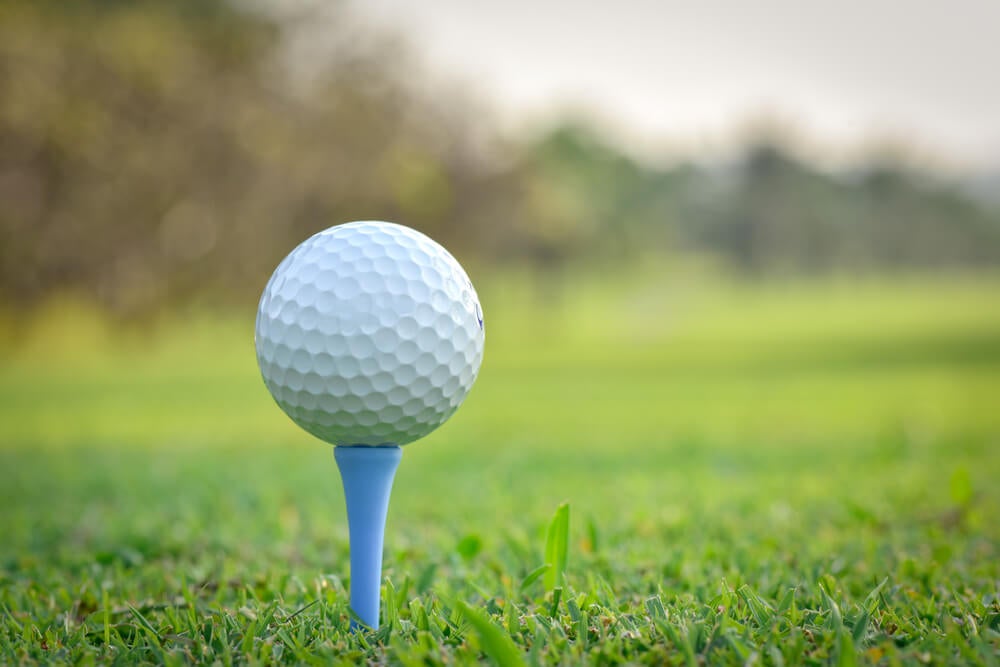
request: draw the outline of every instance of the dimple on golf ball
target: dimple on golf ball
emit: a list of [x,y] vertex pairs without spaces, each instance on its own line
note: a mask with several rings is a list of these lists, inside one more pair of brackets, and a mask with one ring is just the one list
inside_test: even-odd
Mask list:
[[267,388],[283,411],[307,432],[335,445],[404,445],[430,433],[453,414],[467,395],[478,374],[483,354],[485,333],[480,301],[465,271],[444,248],[420,232],[395,223],[364,221],[334,226],[305,240],[281,262],[265,287],[258,309],[255,337],[257,359]]

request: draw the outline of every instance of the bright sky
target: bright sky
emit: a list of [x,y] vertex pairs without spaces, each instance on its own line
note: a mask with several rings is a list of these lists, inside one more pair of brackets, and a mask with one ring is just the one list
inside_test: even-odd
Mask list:
[[615,3],[584,0],[353,0],[354,11],[404,35],[434,74],[465,82],[500,110],[504,122],[514,127],[539,121],[559,109],[585,108],[610,125],[633,146],[719,151],[749,122],[767,115],[789,120],[825,157],[836,158],[876,138],[916,144],[918,154],[943,158],[956,167],[1000,166],[1000,0],[729,0],[623,0]]

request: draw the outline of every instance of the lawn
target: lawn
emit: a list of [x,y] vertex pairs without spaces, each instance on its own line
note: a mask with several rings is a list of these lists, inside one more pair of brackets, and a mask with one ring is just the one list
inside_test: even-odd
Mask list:
[[541,297],[521,274],[483,281],[488,348],[479,381],[459,413],[438,432],[404,450],[387,522],[382,629],[373,633],[349,632],[347,528],[340,482],[330,448],[300,431],[275,407],[258,376],[252,351],[253,307],[225,317],[197,311],[142,325],[110,325],[74,299],[61,300],[23,321],[4,316],[0,329],[0,662],[223,662],[461,664],[490,659],[503,664],[898,664],[997,664],[1000,648],[1000,277],[983,276],[740,284],[653,274],[611,280],[581,274]]

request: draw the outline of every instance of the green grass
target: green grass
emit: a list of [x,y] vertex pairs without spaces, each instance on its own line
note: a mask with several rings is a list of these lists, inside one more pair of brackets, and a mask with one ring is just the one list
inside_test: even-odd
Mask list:
[[515,275],[483,289],[488,331],[486,360],[475,390],[450,423],[404,451],[387,523],[382,630],[366,634],[349,633],[347,531],[341,488],[330,448],[299,431],[273,405],[257,375],[252,348],[252,312],[223,320],[202,315],[168,319],[149,330],[116,330],[70,299],[0,330],[0,662],[232,662],[462,664],[489,658],[504,664],[798,664],[913,663],[996,664],[1000,657],[1000,334],[1000,279],[992,277],[741,286],[649,276],[633,280],[578,276],[560,299],[541,300]]

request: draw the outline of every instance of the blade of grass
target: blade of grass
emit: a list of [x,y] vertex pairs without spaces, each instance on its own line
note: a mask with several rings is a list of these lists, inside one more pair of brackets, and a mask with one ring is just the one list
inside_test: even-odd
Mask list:
[[545,562],[551,567],[544,573],[546,590],[551,591],[557,586],[561,584],[564,576],[567,560],[569,533],[569,507],[568,503],[562,503],[557,509],[548,529],[545,552]]
[[526,575],[520,584],[520,590],[523,591],[542,576],[547,571],[552,568],[550,564],[546,563],[536,568]]
[[525,667],[526,664],[520,652],[509,637],[483,614],[473,609],[462,601],[456,601],[456,607],[478,634],[484,652],[501,667]]
[[161,645],[161,639],[159,634],[149,621],[136,609],[129,604],[129,611],[139,624],[146,632],[155,646],[159,648]]
[[765,601],[749,586],[745,584],[737,590],[737,594],[745,603],[759,627],[763,628],[767,627],[773,615],[773,611],[766,601]]

